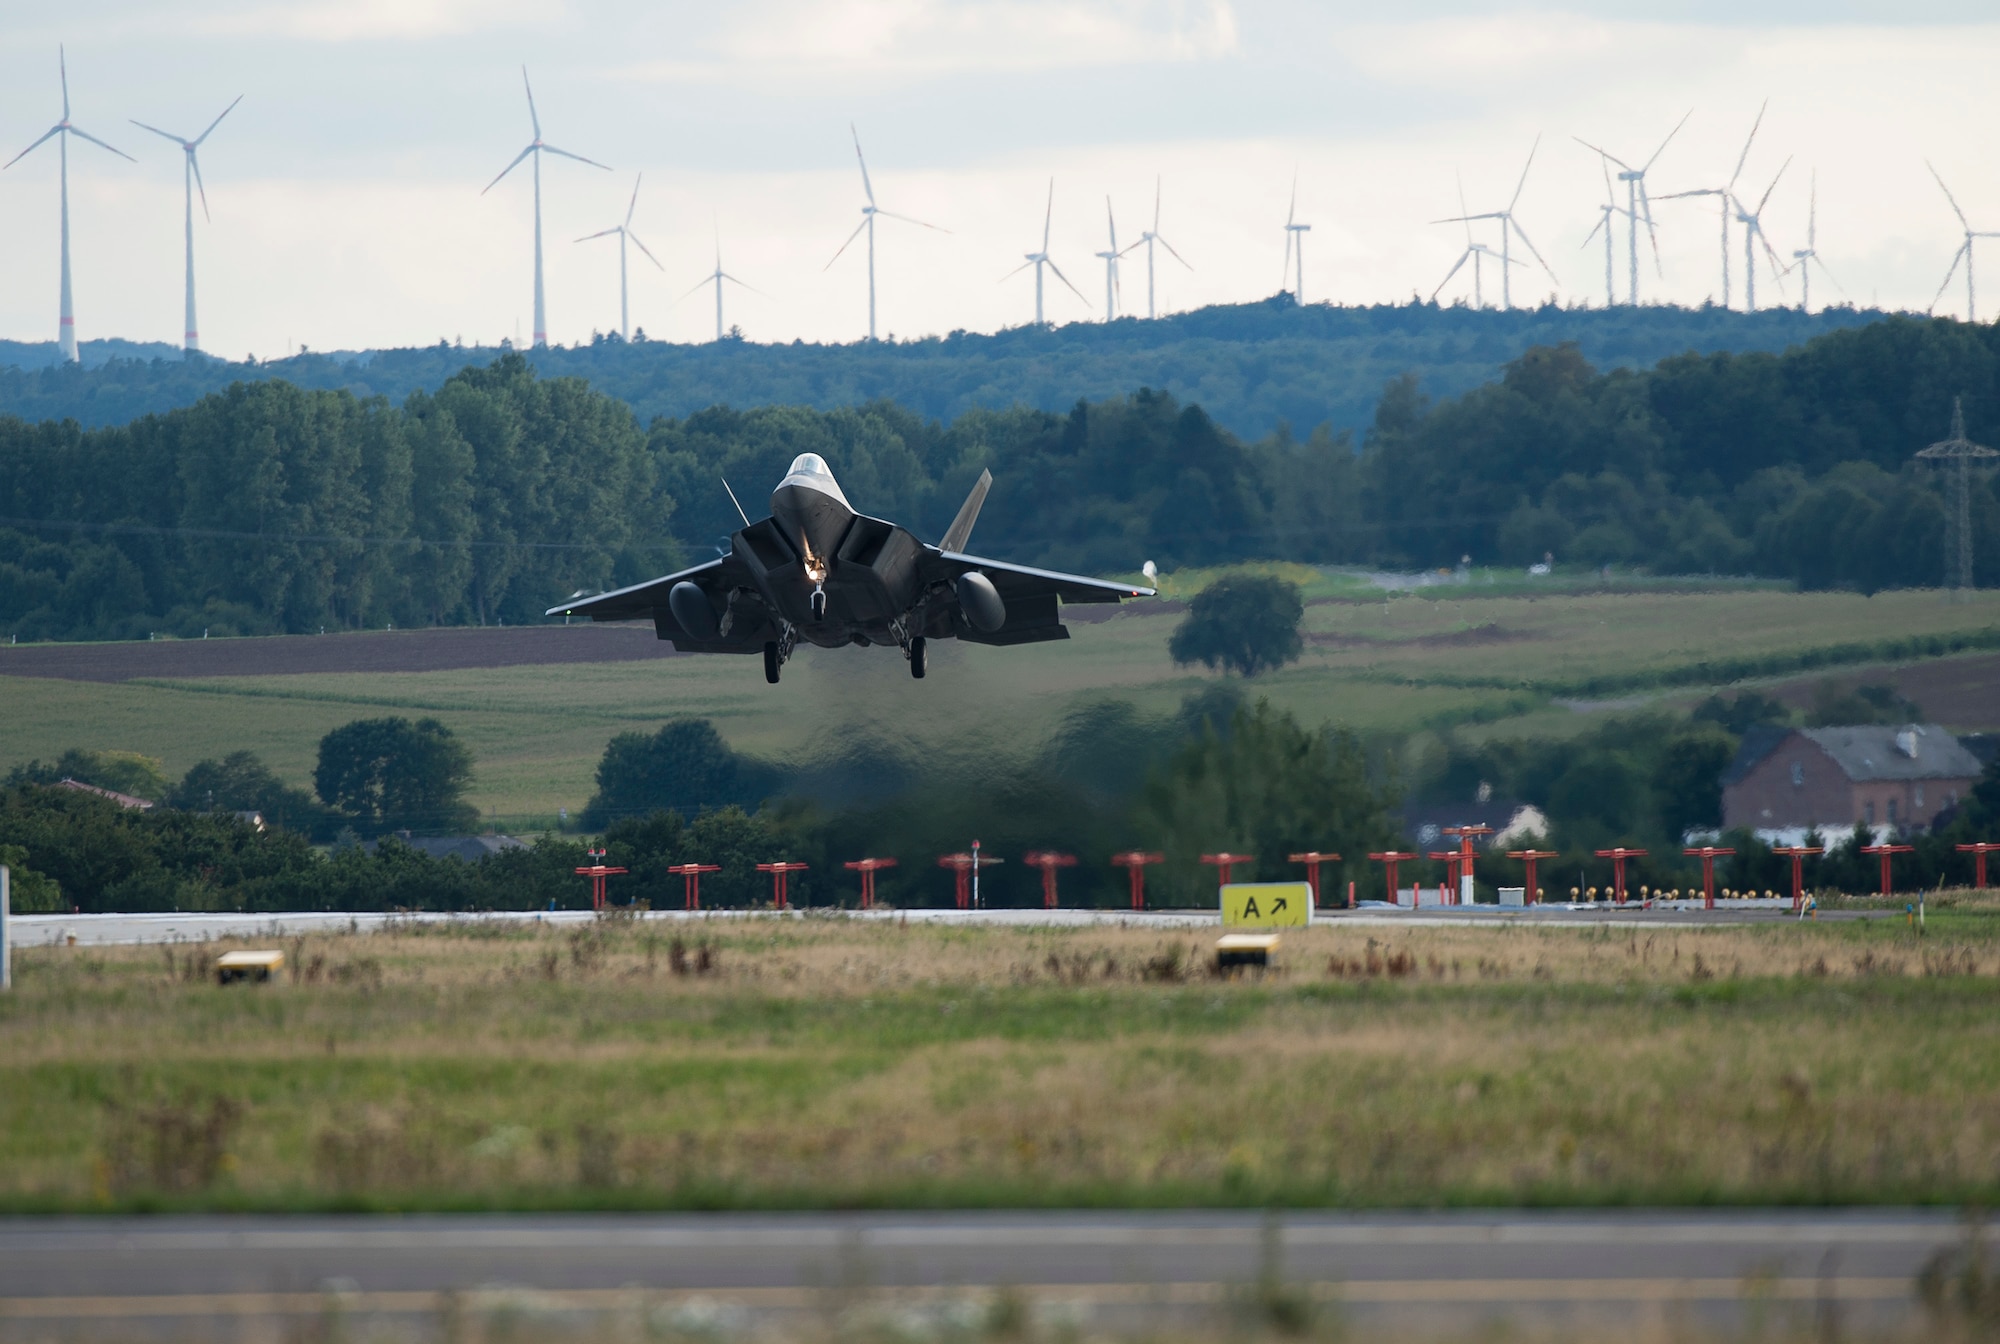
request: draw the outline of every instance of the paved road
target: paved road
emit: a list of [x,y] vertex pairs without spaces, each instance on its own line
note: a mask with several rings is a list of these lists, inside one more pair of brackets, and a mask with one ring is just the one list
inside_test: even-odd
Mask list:
[[[703,1321],[750,1324],[775,1314],[863,1308],[935,1311],[989,1299],[993,1286],[1009,1286],[1038,1309],[1105,1321],[1225,1311],[1263,1271],[1271,1226],[1255,1213],[1059,1213],[1009,1214],[308,1218],[0,1219],[0,1338],[93,1338],[114,1331],[198,1334],[221,1322],[326,1314],[442,1321],[447,1311],[707,1313]],[[1287,1215],[1276,1224],[1276,1261],[1286,1283],[1311,1290],[1360,1322],[1459,1325],[1497,1319],[1658,1319],[1665,1313],[1737,1323],[1757,1308],[1809,1318],[1835,1310],[1849,1323],[1904,1323],[1913,1317],[1912,1279],[1930,1255],[1960,1240],[1957,1220],[1937,1212],[1750,1212],[1726,1213]]]
[[[455,920],[543,921],[567,925],[594,919],[589,911],[410,914],[357,913],[16,915],[11,936],[20,948],[74,941],[78,945],[149,944],[374,930],[393,922],[447,922]],[[1416,912],[1381,907],[1319,912],[1321,922],[1391,927],[1442,926],[1473,927],[1594,927],[1631,924],[1667,924],[1686,927],[1717,927],[1790,920],[1788,902],[1738,901],[1708,912],[1690,904],[1658,908],[1548,905],[1524,909],[1490,906],[1451,908],[1426,907]],[[848,912],[849,917],[1044,927],[1127,925],[1156,928],[1199,929],[1217,927],[1220,918],[1214,911],[1159,911],[1000,909],[976,910],[924,909],[903,911]],[[650,911],[644,917],[664,921],[774,917],[770,912],[718,911]],[[1821,919],[1868,918],[1866,914],[1827,912]]]

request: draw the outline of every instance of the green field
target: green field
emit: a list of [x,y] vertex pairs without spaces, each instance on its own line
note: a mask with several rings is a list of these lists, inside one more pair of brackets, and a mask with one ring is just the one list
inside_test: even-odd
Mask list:
[[1931,1203],[1993,1200],[2000,1183],[2000,908],[1945,892],[1921,937],[1899,918],[1743,927],[1596,930],[1320,927],[1289,934],[1268,977],[1218,979],[1203,935],[1151,929],[950,927],[775,916],[669,927],[620,917],[571,928],[474,925],[290,942],[291,982],[219,989],[207,977],[209,948],[33,948],[20,954],[16,992],[0,999],[0,1209],[367,1208]]
[[[930,678],[913,684],[895,650],[803,650],[778,688],[764,686],[754,659],[703,658],[443,672],[273,676],[106,684],[6,677],[8,731],[0,737],[0,770],[71,747],[136,750],[163,759],[170,774],[235,749],[255,750],[289,781],[307,785],[319,736],[354,717],[388,712],[437,715],[468,741],[478,757],[472,801],[497,825],[523,827],[552,822],[559,808],[579,809],[592,791],[592,772],[609,736],[683,714],[709,715],[736,748],[791,760],[839,746],[843,732],[914,750],[1031,751],[1073,705],[1109,696],[1164,714],[1214,676],[1173,666],[1165,649],[1177,616],[1140,602],[1099,623],[1073,625],[1071,641],[1001,650],[945,642],[932,650]],[[1548,732],[1589,720],[1557,702],[1683,697],[1743,676],[1770,678],[1911,658],[1948,647],[2000,648],[2000,592],[1948,604],[1933,593],[1794,593],[1754,587],[1717,590],[1520,593],[1476,583],[1387,598],[1332,597],[1308,606],[1305,659],[1251,687],[1309,722],[1335,721],[1368,732],[1402,734],[1458,723],[1534,726]],[[1325,575],[1311,591],[1353,594],[1351,580]]]

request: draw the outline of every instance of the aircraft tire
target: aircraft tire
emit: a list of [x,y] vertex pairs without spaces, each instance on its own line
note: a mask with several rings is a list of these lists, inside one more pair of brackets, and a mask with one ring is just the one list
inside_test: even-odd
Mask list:
[[916,679],[923,679],[926,673],[926,639],[920,635],[911,639],[909,649],[909,664],[912,677]]
[[778,644],[774,641],[767,641],[763,647],[763,658],[765,678],[768,684],[778,684],[780,680],[781,664],[778,654]]

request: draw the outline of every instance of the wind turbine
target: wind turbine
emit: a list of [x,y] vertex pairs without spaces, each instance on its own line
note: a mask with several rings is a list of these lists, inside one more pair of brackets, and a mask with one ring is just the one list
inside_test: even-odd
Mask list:
[[1434,223],[1461,222],[1465,230],[1466,246],[1431,296],[1432,302],[1469,259],[1473,262],[1474,308],[1484,309],[1482,263],[1484,257],[1491,256],[1502,262],[1502,273],[1504,281],[1507,266],[1514,264],[1511,259],[1474,240],[1469,222],[1476,218],[1482,219],[1495,217],[1491,215],[1474,216],[1465,212],[1462,182],[1459,189],[1462,215]]
[[1729,199],[1734,203],[1736,219],[1745,226],[1745,311],[1755,311],[1755,246],[1761,243],[1770,262],[1774,277],[1782,288],[1784,268],[1762,229],[1761,215],[1771,195],[1791,160],[1788,158],[1773,179],[1760,201],[1756,211],[1748,211],[1737,197],[1732,193]]
[[480,194],[486,194],[524,160],[533,157],[534,238],[533,346],[547,346],[542,238],[541,188],[541,154],[549,153],[609,171],[608,166],[547,144],[543,140],[526,68],[522,72],[534,138]]
[[1115,319],[1118,301],[1122,295],[1122,288],[1119,283],[1118,260],[1122,254],[1118,248],[1116,240],[1115,220],[1110,199],[1107,194],[1107,220],[1109,235],[1108,250],[1093,254],[1106,262],[1106,312],[1105,321],[1109,323]]
[[715,286],[716,341],[722,341],[725,337],[722,282],[726,280],[761,296],[762,292],[724,271],[721,263],[718,230],[716,242],[715,269],[683,295],[675,304],[684,301],[704,286],[712,282]]
[[131,157],[72,125],[66,75],[66,53],[59,45],[59,71],[61,79],[63,108],[61,120],[3,167],[8,168],[51,138],[58,138],[60,161],[60,283],[59,350],[64,361],[76,362],[79,358],[75,329],[71,273],[71,259],[67,178],[67,140],[73,135],[134,162]]
[[1295,302],[1303,306],[1303,234],[1311,229],[1310,223],[1296,223],[1296,177],[1295,173],[1285,227],[1286,237],[1285,271],[1291,273],[1294,278],[1292,291]]
[[1053,182],[1051,177],[1050,182],[1043,237],[1040,250],[1026,254],[1024,264],[1002,277],[1002,282],[1030,266],[1035,269],[1035,323],[1038,327],[1044,325],[1044,285],[1043,270],[1045,266],[1087,305],[1088,301],[1064,275],[1049,256],[1048,251],[1052,218]]
[[204,208],[204,219],[210,219],[197,158],[198,148],[241,99],[240,94],[198,137],[188,140],[133,119],[132,124],[178,143],[184,152],[185,247],[186,248],[184,350],[191,354],[200,350],[196,310],[192,210],[194,196],[199,192]]
[[1152,228],[1142,233],[1139,240],[1126,249],[1127,253],[1143,245],[1147,251],[1148,319],[1156,318],[1154,244],[1165,247],[1176,260],[1192,271],[1192,266],[1173,249],[1171,245],[1159,232],[1160,200],[1160,180],[1156,176],[1156,196],[1155,211]]
[[[1477,214],[1466,214],[1461,183],[1460,191],[1462,215],[1453,219],[1441,220],[1434,223],[1463,222],[1467,224],[1468,253],[1474,251],[1468,223],[1480,220],[1496,220],[1500,223],[1502,242],[1501,253],[1502,309],[1511,309],[1510,268],[1515,264],[1511,257],[1511,237],[1517,234],[1550,278],[1559,285],[1559,280],[1518,223],[1513,213],[1523,189],[1539,143],[1537,135],[1515,191],[1506,208],[1500,211]],[[1475,291],[1477,296],[1479,277],[1479,258],[1475,255]],[[1491,255],[1490,250],[1481,245],[1477,250]]]
[[1693,189],[1664,196],[1660,199],[1667,200],[1714,196],[1720,198],[1720,246],[1722,286],[1721,303],[1726,310],[1731,304],[1731,279],[1729,247],[1729,226],[1732,210],[1733,191],[1742,171],[1768,105],[1766,98],[1755,119],[1731,178],[1723,187]]
[[875,218],[879,215],[940,232],[949,231],[910,217],[883,210],[877,206],[855,127],[850,122],[850,130],[853,138],[867,202],[862,208],[863,221],[841,246],[823,269],[828,270],[865,229],[867,236],[868,270],[868,340],[875,341],[877,332],[876,309]]
[[580,238],[577,242],[617,235],[619,240],[621,317],[620,330],[621,339],[630,341],[629,307],[627,284],[627,241],[634,245],[663,273],[665,269],[630,228],[631,222],[636,206],[636,199],[643,173],[635,178],[634,191],[625,217],[620,225]]
[[1640,168],[1635,169],[1600,147],[1578,138],[1578,142],[1621,169],[1617,179],[1627,184],[1628,200],[1625,212],[1628,217],[1629,285],[1629,300],[1636,307],[1639,294],[1637,232],[1642,213],[1655,254],[1657,270],[1659,263],[1657,241],[1644,182],[1647,173],[1691,115],[1692,108]]
[[1974,231],[1953,196],[1933,165],[1926,159],[1926,165],[1945,194],[1964,231],[1964,240],[1952,260],[1952,264],[1929,308],[1933,310],[1956,272],[1960,259],[1965,263],[1967,294],[1967,322],[1976,322],[1973,256],[1975,238],[2000,236],[2000,233]]
[[1802,300],[1801,311],[1810,312],[1810,279],[1812,266],[1817,265],[1828,280],[1844,293],[1844,289],[1823,262],[1816,250],[1816,170],[1813,175],[1809,198],[1808,242],[1806,248],[1793,251],[1793,268],[1801,271],[1802,285]]
[[1615,228],[1612,221],[1621,211],[1616,203],[1607,165],[1601,161],[1607,194],[1607,202],[1599,206],[1600,220],[1583,242],[1582,247],[1587,247],[1600,230],[1604,233],[1605,258],[1606,307],[1615,306],[1614,238]]

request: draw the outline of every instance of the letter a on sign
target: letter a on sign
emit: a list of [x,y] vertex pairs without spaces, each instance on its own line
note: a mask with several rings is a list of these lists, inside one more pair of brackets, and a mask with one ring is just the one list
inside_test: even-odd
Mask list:
[[1226,926],[1251,927],[1303,927],[1311,922],[1310,888],[1305,882],[1295,883],[1233,883],[1221,887],[1221,905],[1222,923]]

